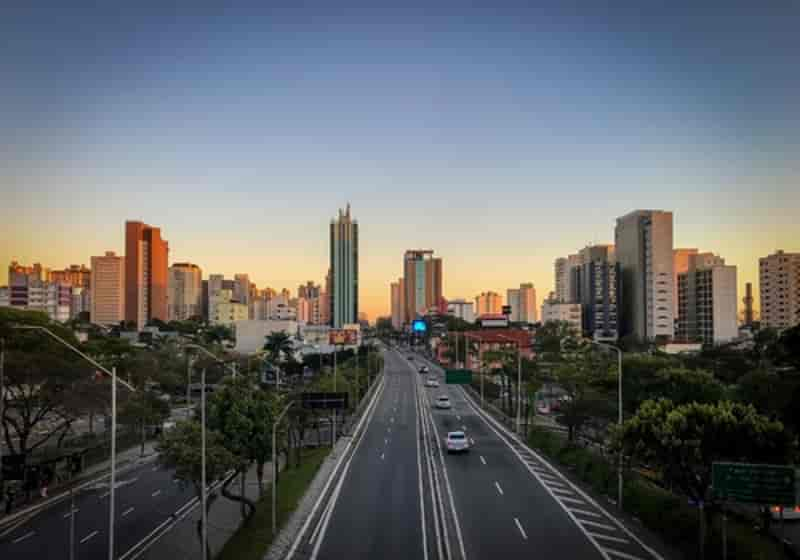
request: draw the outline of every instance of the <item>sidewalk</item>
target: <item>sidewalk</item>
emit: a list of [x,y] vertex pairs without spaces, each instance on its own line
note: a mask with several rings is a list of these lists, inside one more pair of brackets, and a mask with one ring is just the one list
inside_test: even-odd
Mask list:
[[[46,508],[68,498],[70,489],[78,489],[86,485],[93,483],[98,479],[109,474],[111,462],[110,458],[87,468],[74,478],[61,484],[49,487],[49,495],[46,499],[36,495],[32,495],[32,500],[28,503],[23,503],[15,507],[9,515],[5,514],[5,501],[0,501],[0,533],[5,530],[7,526],[18,521],[26,520]],[[140,445],[118,452],[116,463],[119,475],[120,469],[150,461],[155,458],[155,440],[145,443],[144,455],[140,455]]]

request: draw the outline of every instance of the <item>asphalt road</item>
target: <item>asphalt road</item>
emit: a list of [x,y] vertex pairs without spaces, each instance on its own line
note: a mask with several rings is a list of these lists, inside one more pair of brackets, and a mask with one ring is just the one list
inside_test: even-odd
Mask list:
[[[118,475],[116,497],[116,514],[115,535],[117,556],[122,555],[185,504],[193,498],[193,491],[174,481],[171,472],[158,467],[156,463],[152,462],[128,470]],[[70,502],[66,500],[43,511],[27,522],[5,535],[0,542],[0,556],[3,560],[60,559],[69,558]],[[77,493],[76,498],[74,560],[108,559],[108,522],[109,488],[107,480]]]

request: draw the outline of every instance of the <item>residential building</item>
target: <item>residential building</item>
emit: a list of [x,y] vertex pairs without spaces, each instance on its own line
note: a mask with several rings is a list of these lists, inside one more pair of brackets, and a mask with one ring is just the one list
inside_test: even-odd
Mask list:
[[307,281],[306,285],[299,285],[298,290],[298,298],[305,298],[310,300],[319,297],[322,290],[320,285],[316,284],[312,281]]
[[699,342],[710,345],[730,342],[738,336],[737,311],[737,272],[735,266],[725,265],[725,260],[711,253],[699,253],[688,256],[687,270],[678,274],[678,340],[685,342]]
[[475,314],[479,316],[486,314],[500,314],[502,311],[502,297],[498,293],[491,291],[481,293],[481,294],[475,297]]
[[247,305],[233,299],[233,291],[225,288],[214,293],[211,298],[209,308],[213,315],[210,316],[209,321],[212,324],[230,326],[237,321],[248,321],[248,309]]
[[475,320],[474,303],[470,301],[466,301],[465,299],[454,299],[449,301],[448,302],[448,313],[462,320],[474,324]]
[[90,314],[91,304],[91,292],[90,287],[76,286],[71,286],[70,315],[70,320],[79,317],[81,313],[86,313]]
[[203,293],[202,271],[197,265],[190,263],[175,263],[169,268],[168,281],[168,314],[169,320],[184,321],[194,317],[202,315],[202,297]]
[[304,297],[297,297],[296,312],[297,321],[305,324],[310,323],[312,319],[311,310],[312,308],[311,304],[311,300]]
[[699,251],[697,248],[677,248],[673,250],[673,316],[676,336],[678,331],[678,278],[679,274],[684,273],[688,270],[690,256],[697,255]]
[[508,320],[512,322],[520,322],[520,293],[519,289],[507,289],[506,304],[510,309],[510,313],[508,315]]
[[596,245],[586,247],[580,251],[581,265],[575,269],[573,276],[577,286],[578,301],[581,305],[583,335],[598,341],[614,341],[619,337],[618,310],[619,276],[613,245]]
[[760,316],[761,326],[776,329],[785,329],[800,324],[800,253],[786,253],[779,249],[775,253],[759,259],[760,301]]
[[543,302],[541,310],[541,321],[543,324],[549,322],[567,322],[573,330],[579,334],[582,332],[582,308],[581,304],[573,303],[562,303],[558,301],[548,300]]
[[442,262],[441,258],[434,257],[434,250],[407,250],[404,255],[403,275],[405,292],[404,301],[405,306],[404,323],[409,324],[415,319],[426,314],[428,310],[437,306],[442,297]]
[[249,306],[250,302],[250,283],[248,274],[235,274],[233,282],[233,299],[239,302]]
[[580,265],[581,259],[579,254],[574,254],[566,257],[556,259],[555,264],[555,292],[557,300],[563,303],[569,303],[577,300],[577,293],[576,295],[577,286],[574,284],[572,272],[574,268]]
[[332,320],[330,313],[331,309],[330,298],[329,292],[324,292],[320,294],[318,302],[319,316],[319,320],[317,324],[322,325],[330,325]]
[[396,330],[401,330],[405,321],[405,278],[398,278],[397,282],[392,282],[390,286],[391,316],[392,327]]
[[47,280],[51,282],[58,282],[66,285],[68,284],[75,287],[83,287],[88,289],[90,285],[91,270],[84,265],[72,265],[62,270],[50,270],[47,276]]
[[107,251],[104,256],[91,256],[91,267],[90,290],[91,294],[90,311],[90,322],[100,325],[118,325],[125,320],[125,277],[126,265],[125,258],[117,255],[111,251]]
[[160,229],[137,221],[126,221],[125,287],[125,320],[134,322],[140,331],[151,319],[168,320],[167,301],[168,277],[168,242],[162,238]]
[[330,262],[331,292],[329,290],[331,323],[335,328],[342,328],[345,324],[356,323],[358,314],[358,224],[351,216],[349,202],[345,211],[339,210],[338,219],[330,221]]
[[507,305],[511,307],[511,313],[509,318],[511,322],[532,323],[537,322],[536,297],[535,289],[532,283],[524,283],[517,289],[507,289]]
[[657,210],[637,210],[617,219],[615,231],[615,252],[621,278],[621,309],[619,315],[620,336],[631,336],[639,340],[653,340],[658,337],[670,339],[674,334],[673,275],[674,258],[673,251],[673,212]]
[[745,285],[745,296],[742,301],[743,305],[743,326],[752,327],[754,320],[753,300],[754,300],[752,292],[752,283],[748,282]]
[[72,287],[69,283],[48,281],[49,271],[43,268],[38,263],[32,266],[23,266],[13,260],[9,267],[9,284],[6,294],[3,299],[10,306],[32,311],[37,311],[45,313],[54,321],[65,322],[71,318]]

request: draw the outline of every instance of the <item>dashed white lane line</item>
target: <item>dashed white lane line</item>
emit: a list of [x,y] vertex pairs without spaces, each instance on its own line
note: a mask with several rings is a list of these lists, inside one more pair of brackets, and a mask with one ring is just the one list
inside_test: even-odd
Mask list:
[[470,442],[473,447],[475,444],[475,442],[473,438],[470,438]]
[[614,556],[628,560],[643,560],[642,558],[616,550],[608,548],[602,547],[601,550],[609,555]]
[[385,445],[389,444],[388,443],[388,438],[385,438],[384,441]]
[[381,460],[385,460],[384,459],[385,454],[383,453],[381,453],[380,458]]
[[151,494],[151,497],[156,497],[161,494],[162,491],[160,489],[155,491]]
[[390,420],[391,423],[394,423],[394,417],[391,417]]
[[601,515],[597,513],[581,509],[575,508],[568,508],[571,512],[576,514],[585,515],[598,518],[602,518],[602,515]]
[[35,534],[34,530],[29,532],[17,538],[12,541],[12,544],[16,544],[25,540],[33,536]]
[[458,415],[456,417],[458,421],[461,421],[461,417],[462,416]]
[[87,535],[87,536],[80,540],[80,544],[82,544],[86,542],[98,534],[99,532],[100,531],[96,530]]
[[496,488],[500,495],[502,495],[504,494],[502,489],[498,482],[496,480],[495,483]]
[[555,481],[549,481],[548,479],[547,484],[548,486],[560,488],[567,488],[567,486],[561,483],[554,480]]
[[528,539],[527,535],[522,526],[519,520],[515,517],[514,519],[515,523],[523,538],[523,539],[527,540]]
[[595,538],[623,544],[628,544],[630,541],[626,539],[612,536],[604,534],[593,532],[589,532],[589,536],[590,535]]
[[121,517],[124,517],[133,512],[135,508],[133,507],[131,507],[122,512]]
[[462,431],[466,431],[466,426],[464,425],[461,426],[462,430]]
[[580,520],[581,524],[606,530],[611,531],[616,531],[616,528],[610,525],[593,521],[585,520]]
[[65,513],[63,516],[64,519],[66,519],[70,517],[73,513],[77,513],[81,510],[79,508],[75,508],[70,512]]
[[159,466],[155,466],[151,469],[153,471],[151,472],[155,472],[158,471],[160,467]]
[[483,465],[487,465],[485,458],[482,456],[480,456],[480,459],[483,464]]

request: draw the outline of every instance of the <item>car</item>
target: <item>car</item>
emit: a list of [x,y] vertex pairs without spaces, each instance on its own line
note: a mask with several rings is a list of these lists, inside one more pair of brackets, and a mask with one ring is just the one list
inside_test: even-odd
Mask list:
[[452,406],[449,397],[445,395],[441,395],[436,398],[435,407],[441,409],[450,409]]
[[439,388],[439,382],[436,378],[432,377],[430,377],[426,380],[425,385],[427,387]]
[[[800,519],[800,506],[793,507],[783,507],[783,520],[795,520]],[[770,514],[774,520],[779,520],[781,516],[780,514],[781,506],[770,506]]]
[[469,452],[470,446],[469,440],[463,431],[455,431],[451,432],[448,432],[445,441],[445,446],[448,454],[453,453]]
[[420,374],[425,374],[430,372],[430,370],[428,366],[424,366],[423,364],[418,370]]

